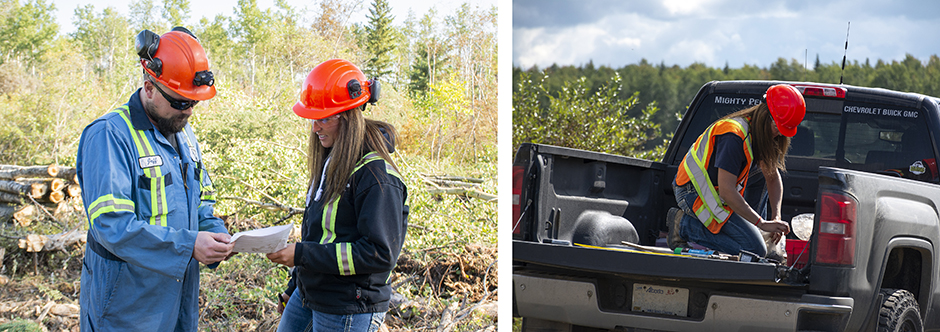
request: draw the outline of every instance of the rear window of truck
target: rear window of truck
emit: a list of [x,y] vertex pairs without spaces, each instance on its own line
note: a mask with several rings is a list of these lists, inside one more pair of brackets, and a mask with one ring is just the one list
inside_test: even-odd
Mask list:
[[[937,163],[930,140],[923,110],[895,107],[888,105],[869,104],[837,99],[805,97],[807,105],[807,113],[796,134],[792,139],[787,161],[788,170],[815,171],[821,166],[831,166],[871,172],[936,183],[938,179]],[[700,134],[713,122],[727,114],[755,105],[760,102],[760,96],[728,94],[714,94],[705,97],[680,142],[680,152],[672,163],[678,163]]]

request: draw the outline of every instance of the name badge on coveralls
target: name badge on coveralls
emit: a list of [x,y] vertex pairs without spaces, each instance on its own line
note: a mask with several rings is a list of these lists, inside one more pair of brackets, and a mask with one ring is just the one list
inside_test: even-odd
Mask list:
[[163,166],[163,161],[161,155],[154,155],[156,156],[140,157],[138,160],[140,168],[142,169],[159,166]]
[[191,159],[194,162],[198,162],[197,156],[197,152],[195,148],[195,147],[190,145],[189,147],[189,151]]

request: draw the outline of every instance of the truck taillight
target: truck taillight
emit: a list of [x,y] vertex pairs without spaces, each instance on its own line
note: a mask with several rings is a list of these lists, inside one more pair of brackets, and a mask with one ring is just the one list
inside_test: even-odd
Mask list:
[[834,98],[844,99],[846,94],[846,89],[841,87],[811,86],[813,85],[800,85],[794,84],[793,86],[795,87],[805,96],[827,97]]
[[519,219],[521,212],[521,196],[522,186],[523,166],[513,166],[512,173],[512,208],[513,234],[521,234],[521,227],[519,227]]
[[821,201],[819,221],[819,231],[818,244],[816,252],[816,263],[842,265],[854,265],[855,257],[856,227],[856,213],[857,201],[850,196],[841,193],[825,192],[821,196]]

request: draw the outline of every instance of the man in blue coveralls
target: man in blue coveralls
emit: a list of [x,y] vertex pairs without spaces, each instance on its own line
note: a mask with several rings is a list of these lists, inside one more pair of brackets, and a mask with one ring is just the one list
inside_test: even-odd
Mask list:
[[178,27],[160,37],[147,29],[136,37],[136,47],[144,73],[143,86],[131,95],[127,103],[105,114],[86,127],[81,137],[77,159],[77,171],[89,224],[89,228],[81,279],[80,306],[80,326],[82,331],[196,331],[198,323],[199,262],[213,267],[231,253],[230,237],[221,219],[213,216],[214,192],[195,137],[188,121],[196,104],[215,95],[214,79],[204,50],[190,30]]

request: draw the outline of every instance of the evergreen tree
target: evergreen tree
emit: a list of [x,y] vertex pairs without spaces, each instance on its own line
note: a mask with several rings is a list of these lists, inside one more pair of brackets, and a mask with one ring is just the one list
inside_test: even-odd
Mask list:
[[365,45],[370,57],[365,66],[365,74],[369,77],[381,77],[392,73],[391,69],[392,61],[391,57],[394,53],[394,48],[396,44],[392,25],[393,17],[391,14],[391,9],[387,0],[374,0],[368,16],[369,21],[366,30],[367,40],[366,38]]

